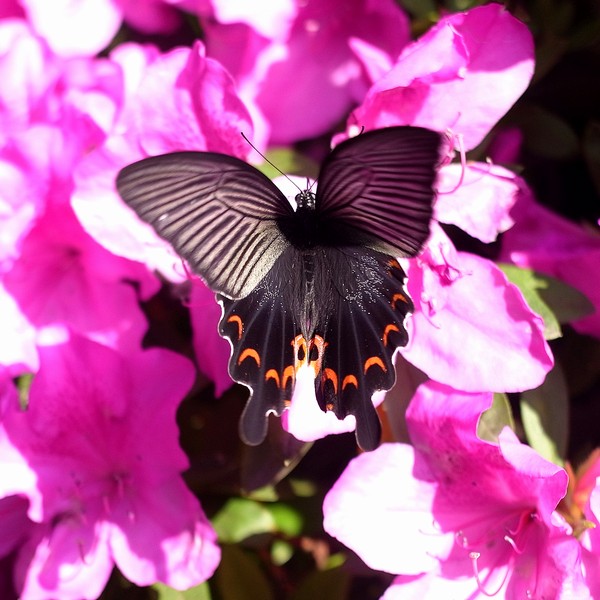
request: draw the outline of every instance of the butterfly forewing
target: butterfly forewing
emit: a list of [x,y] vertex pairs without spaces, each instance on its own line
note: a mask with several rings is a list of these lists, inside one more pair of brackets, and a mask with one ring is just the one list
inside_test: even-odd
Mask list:
[[418,253],[429,234],[429,224],[432,214],[433,185],[439,160],[441,138],[439,134],[429,130],[413,127],[391,127],[361,134],[338,145],[325,160],[319,176],[316,197],[316,210],[329,223],[331,228],[349,227],[364,240],[367,245],[403,256],[413,256]]
[[293,215],[293,208],[276,186],[259,171],[237,158],[215,153],[181,152],[144,159],[121,170],[117,180],[117,187],[122,198],[144,220],[152,225],[159,235],[171,243],[178,254],[187,260],[192,270],[203,278],[212,289],[231,298],[240,298],[249,294],[270,270],[277,258],[288,244],[277,225],[277,219]]

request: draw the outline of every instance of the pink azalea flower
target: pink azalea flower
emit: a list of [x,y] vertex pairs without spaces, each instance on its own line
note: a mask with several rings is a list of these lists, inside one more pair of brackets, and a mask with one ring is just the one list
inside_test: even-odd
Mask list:
[[500,166],[480,163],[468,163],[464,166],[458,163],[442,166],[439,172],[437,187],[439,193],[434,209],[435,219],[443,223],[455,225],[470,235],[486,243],[496,241],[498,234],[510,229],[514,222],[510,213],[519,195],[526,187],[522,180],[512,172]]
[[259,143],[283,144],[323,134],[344,118],[350,108],[363,97],[369,83],[368,78],[350,43],[356,39],[373,44],[393,60],[408,41],[408,21],[395,2],[384,0],[374,3],[363,0],[349,4],[339,0],[299,2],[283,1],[276,3],[276,11],[258,10],[254,4],[212,0],[212,18],[202,23],[206,31],[209,54],[222,62],[236,79],[241,95],[252,111]]
[[328,494],[324,502],[325,529],[356,552],[371,567],[400,575],[384,598],[460,597],[476,599],[496,595],[507,598],[588,598],[581,567],[580,547],[567,523],[555,509],[566,491],[568,477],[565,471],[542,458],[529,447],[520,443],[512,431],[505,427],[496,443],[480,440],[475,433],[480,412],[491,406],[491,394],[463,393],[432,381],[420,386],[407,412],[407,424],[414,447],[402,444],[386,444],[353,460]]
[[2,333],[2,343],[0,343],[0,364],[2,369],[7,371],[9,376],[15,377],[27,372],[31,373],[37,371],[39,364],[36,343],[37,333],[25,316],[22,312],[17,302],[5,289],[0,279],[0,329]]
[[585,228],[571,222],[536,203],[530,194],[521,198],[514,208],[511,214],[515,221],[513,228],[505,233],[502,239],[502,251],[500,259],[524,267],[528,267],[553,276],[571,285],[587,296],[596,308],[595,313],[572,323],[573,327],[581,333],[600,337],[600,288],[597,284],[600,273],[600,228]]
[[[584,547],[584,552],[583,556],[586,572],[586,582],[592,593],[592,597],[596,598],[600,597],[600,476],[596,478],[595,484],[589,495],[587,504],[585,508],[585,514],[590,526],[584,531],[582,543]],[[598,473],[598,464],[595,470]]]
[[187,489],[179,474],[189,465],[179,445],[174,411],[194,380],[194,370],[187,360],[164,349],[121,353],[74,335],[68,344],[40,349],[41,367],[31,386],[28,411],[7,410],[0,428],[0,498],[19,493],[29,499],[28,517],[39,525],[19,552],[16,568],[16,580],[23,599],[48,597],[96,599],[103,588],[115,563],[130,581],[144,586],[159,581],[183,590],[210,578],[220,558],[215,535],[193,494]]
[[499,4],[491,4],[445,17],[418,40],[405,48],[390,71],[372,86],[360,107],[353,112],[348,123],[368,129],[405,124],[423,126],[439,131],[450,130],[462,139],[462,146],[467,150],[476,146],[525,90],[533,74],[534,58],[532,37],[527,27],[516,19]]
[[124,20],[137,29],[149,33],[170,33],[181,23],[181,16],[169,3],[162,0],[144,0],[140,2],[133,0],[54,0],[50,3],[43,0],[20,0],[26,15],[35,30],[48,44],[56,54],[67,57],[95,55],[106,48],[117,33]]
[[111,55],[111,61],[122,71],[124,101],[106,141],[90,153],[78,165],[74,173],[75,183],[72,200],[77,216],[88,233],[114,254],[144,263],[151,269],[158,269],[170,279],[180,282],[185,276],[180,260],[165,242],[159,239],[152,229],[141,221],[119,198],[114,183],[118,171],[125,166],[146,156],[181,150],[208,150],[243,157],[250,149],[239,133],[252,136],[252,126],[246,109],[236,94],[231,78],[219,63],[204,56],[204,48],[198,41],[191,49],[179,48],[162,55],[157,49],[130,44],[119,46]]
[[407,262],[407,289],[415,305],[415,312],[407,322],[410,344],[401,351],[405,359],[435,380],[465,391],[521,391],[539,386],[553,365],[553,357],[543,335],[543,320],[528,307],[519,289],[509,282],[497,266],[489,260],[464,252],[457,252],[451,242],[438,226],[433,225],[431,237],[423,253],[416,259]]
[[115,35],[121,23],[122,15],[116,2],[108,0],[58,0],[51,3],[40,0],[21,0],[28,17],[36,31],[44,38],[56,53],[64,56],[93,55],[104,49]]
[[20,18],[24,16],[24,12],[22,6],[18,0],[3,0],[0,3],[0,19],[15,17],[19,17]]
[[[143,265],[112,255],[92,239],[81,227],[68,205],[51,205],[29,233],[23,242],[21,255],[3,278],[5,290],[12,296],[29,325],[37,333],[24,337],[37,338],[45,329],[44,344],[62,340],[72,330],[116,348],[137,348],[146,329],[146,322],[137,302],[141,298],[146,299],[158,290],[159,282]],[[19,363],[19,354],[5,364]]]
[[119,69],[107,61],[80,59],[62,60],[52,54],[44,43],[32,33],[24,22],[12,21],[0,21],[0,75],[5,82],[0,93],[0,117],[2,144],[0,152],[0,178],[2,193],[0,203],[1,227],[0,244],[0,269],[4,270],[20,251],[20,244],[37,217],[42,214],[49,198],[59,196],[65,202],[72,187],[72,172],[77,161],[104,138],[106,129],[111,128],[119,98]]

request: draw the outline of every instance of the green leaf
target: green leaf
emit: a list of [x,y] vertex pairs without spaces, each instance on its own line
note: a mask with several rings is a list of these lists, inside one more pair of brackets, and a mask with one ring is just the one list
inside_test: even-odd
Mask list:
[[529,269],[507,264],[498,264],[511,283],[515,284],[521,291],[531,309],[540,315],[544,321],[545,336],[547,340],[555,339],[562,336],[560,323],[568,323],[593,313],[594,307],[586,296],[571,286],[551,276],[541,274]]
[[568,439],[569,409],[569,400],[566,382],[562,369],[557,363],[553,370],[549,372],[543,384],[534,390],[527,391],[522,393],[520,403],[522,421],[528,443],[542,456],[548,460],[558,465],[563,465],[566,454]]
[[428,18],[433,21],[437,16],[437,8],[434,0],[401,0],[401,5],[417,19],[423,19]]
[[324,598],[328,600],[344,600],[348,597],[350,578],[349,573],[344,569],[338,568],[321,571],[315,571],[308,575],[302,582],[296,591],[291,595],[290,600],[314,600]]
[[477,434],[480,439],[487,441],[494,442],[498,442],[498,436],[504,427],[508,426],[514,431],[515,429],[514,420],[511,407],[506,394],[500,393],[496,393],[493,397],[493,402],[491,407],[482,413],[477,426]]
[[315,179],[318,175],[319,169],[317,164],[306,156],[288,148],[275,148],[270,150],[266,153],[266,157],[272,164],[265,162],[256,167],[271,179],[281,175],[282,172],[288,175],[298,175],[309,176]]
[[530,104],[525,104],[516,108],[513,114],[515,120],[524,133],[524,142],[528,150],[537,155],[546,159],[557,160],[571,160],[579,156],[579,140],[575,132],[568,123],[556,114],[542,107]]
[[288,480],[291,489],[294,494],[299,497],[311,497],[315,495],[318,491],[317,487],[314,482],[306,479],[296,479],[291,476]]
[[278,531],[290,537],[298,536],[301,533],[303,524],[303,518],[301,513],[295,508],[283,503],[275,503],[266,507],[272,515]]
[[249,499],[261,502],[273,502],[278,500],[278,494],[276,488],[272,485],[267,485],[263,487],[250,491],[247,496]]
[[221,600],[273,600],[274,595],[269,583],[255,556],[237,546],[225,544],[222,547],[222,556],[220,564],[215,574],[214,579]]
[[235,543],[243,540],[251,536],[266,533],[276,532],[276,521],[270,510],[259,502],[243,498],[232,498],[225,505],[213,518],[212,522],[220,541],[226,543]]
[[157,600],[211,600],[212,596],[211,595],[209,586],[207,582],[184,591],[179,591],[171,588],[161,583],[157,583],[152,586],[152,589],[157,592]]
[[17,383],[17,387],[19,399],[19,407],[23,410],[27,410],[29,403],[29,394],[30,388],[33,380],[34,374],[23,374],[18,378]]
[[280,566],[285,564],[291,559],[293,555],[295,550],[293,546],[289,543],[285,541],[281,540],[274,540],[274,541],[271,547],[271,556],[272,562],[276,565]]

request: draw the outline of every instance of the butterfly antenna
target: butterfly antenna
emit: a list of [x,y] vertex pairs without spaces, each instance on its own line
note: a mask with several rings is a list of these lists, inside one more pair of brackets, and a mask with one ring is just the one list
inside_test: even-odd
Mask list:
[[246,136],[243,132],[240,132],[245,141],[270,165],[274,168],[283,176],[295,186],[301,193],[304,192],[289,176],[280,169],[273,163],[262,153],[257,149],[254,145]]

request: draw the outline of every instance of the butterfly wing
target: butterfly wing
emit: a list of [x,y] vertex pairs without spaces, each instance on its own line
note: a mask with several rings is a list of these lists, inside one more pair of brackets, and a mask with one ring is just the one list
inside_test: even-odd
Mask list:
[[188,261],[192,270],[201,276],[212,289],[231,298],[240,298],[248,295],[269,271],[288,243],[277,225],[277,218],[293,216],[293,209],[281,191],[264,175],[255,168],[236,158],[218,153],[198,152],[178,152],[141,160],[123,169],[117,177],[117,188],[124,201],[163,238],[172,244],[177,253]]
[[333,150],[323,164],[319,177],[316,198],[316,210],[332,231],[338,233],[338,238],[359,239],[367,245],[394,255],[413,256],[418,253],[429,234],[429,223],[432,215],[433,187],[440,154],[441,134],[422,128],[403,126],[369,131],[341,143]]
[[321,294],[314,304],[315,334],[324,340],[324,347],[315,383],[317,401],[322,409],[333,411],[340,420],[350,414],[356,416],[356,435],[359,445],[366,450],[371,450],[379,444],[381,430],[379,420],[371,399],[374,391],[391,389],[396,379],[392,357],[398,347],[406,345],[408,337],[404,324],[405,317],[413,308],[412,302],[403,291],[405,275],[396,259],[368,248],[347,247],[343,248],[322,248],[315,263],[315,278],[329,282],[321,286]]
[[267,434],[267,415],[271,412],[279,416],[291,400],[295,382],[295,363],[294,340],[297,334],[297,326],[290,306],[288,290],[297,286],[293,280],[300,272],[295,268],[301,259],[294,247],[289,247],[282,253],[271,270],[249,295],[241,299],[233,300],[220,297],[223,313],[219,326],[220,334],[230,340],[232,351],[228,370],[234,380],[251,388],[250,397],[243,412],[240,423],[240,433],[243,440],[252,446],[261,443]]

